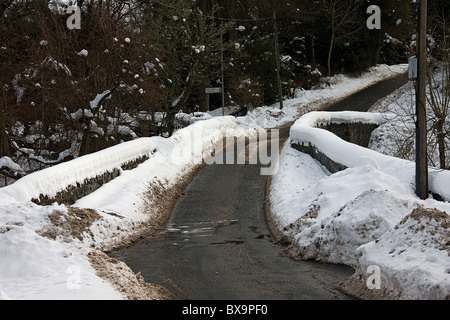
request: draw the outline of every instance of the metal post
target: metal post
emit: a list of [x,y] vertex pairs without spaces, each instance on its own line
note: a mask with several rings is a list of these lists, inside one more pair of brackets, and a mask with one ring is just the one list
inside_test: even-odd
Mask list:
[[427,0],[420,0],[419,6],[418,33],[418,76],[416,84],[416,195],[422,199],[426,199],[428,196],[428,175],[427,152],[427,133],[426,110],[426,83],[427,61],[427,54],[426,45],[427,41],[426,37],[427,15]]
[[222,116],[226,115],[225,114],[224,106],[225,102],[224,95],[224,71],[223,52],[223,39],[222,32],[220,33],[221,47],[221,85],[222,103]]
[[283,107],[282,90],[280,72],[281,67],[280,62],[279,44],[278,39],[278,34],[276,17],[276,13],[275,10],[273,14],[274,26],[274,30],[275,36],[274,34],[275,42],[276,59],[277,69],[278,90],[279,104],[280,102],[280,109],[284,108]]
[[[222,86],[221,84],[222,98],[222,116],[226,115],[225,114],[225,110],[224,107],[225,103],[224,90],[224,59],[223,55],[224,51],[223,44],[223,36],[222,32],[220,32],[221,50],[221,80]],[[246,27],[240,26],[226,30],[229,31],[233,31],[233,30],[242,32],[243,30],[244,32],[245,28]]]

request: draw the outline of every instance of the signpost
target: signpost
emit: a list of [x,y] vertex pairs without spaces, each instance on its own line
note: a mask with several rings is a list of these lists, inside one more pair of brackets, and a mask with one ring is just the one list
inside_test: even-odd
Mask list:
[[275,49],[276,57],[277,73],[278,91],[278,95],[280,107],[278,108],[282,109],[283,108],[282,87],[280,74],[281,70],[281,66],[279,49],[278,34],[277,22],[276,11],[273,12],[274,27],[274,31]]
[[222,92],[222,88],[220,87],[206,87],[205,89],[205,93],[208,94],[215,94],[220,93]]
[[[222,87],[206,87],[205,90],[206,95],[205,100],[206,110],[210,110],[209,104],[210,102],[209,95],[212,94],[217,94],[222,93]],[[224,114],[224,111],[223,112]]]
[[416,80],[418,75],[417,62],[417,57],[415,56],[413,56],[409,58],[408,76],[410,80]]

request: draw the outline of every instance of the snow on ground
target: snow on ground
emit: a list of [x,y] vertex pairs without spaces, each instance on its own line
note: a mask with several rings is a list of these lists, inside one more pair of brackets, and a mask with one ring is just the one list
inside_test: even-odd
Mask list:
[[[326,130],[310,127],[314,124],[329,121],[334,117],[336,121],[349,120],[359,121],[368,115],[366,121],[383,119],[378,115],[363,113],[333,113],[311,112],[301,118],[291,127],[290,134],[291,141],[302,143],[311,143],[332,160],[345,165],[347,169],[333,174],[311,157],[292,148],[289,142],[282,148],[278,173],[272,179],[270,196],[273,217],[279,228],[292,244],[290,249],[292,254],[303,259],[310,259],[333,263],[347,264],[356,268],[356,273],[346,284],[345,289],[352,293],[367,297],[411,299],[449,299],[450,288],[449,223],[450,203],[431,199],[421,200],[413,193],[414,163],[375,152],[344,141]],[[445,197],[449,201],[450,180],[448,171],[434,171],[430,180],[430,186],[445,192]],[[374,265],[380,272],[380,291],[371,291],[366,281]],[[419,215],[412,210],[432,209],[437,213]]]
[[[134,150],[120,151],[115,147],[93,156],[92,161],[85,157],[66,169],[56,166],[48,171],[39,172],[0,190],[0,299],[122,299],[126,298],[155,299],[166,297],[160,288],[150,288],[153,294],[148,293],[142,279],[118,261],[110,261],[102,252],[125,239],[136,230],[159,219],[161,196],[184,177],[192,173],[198,163],[225,134],[252,136],[259,127],[276,127],[297,119],[299,115],[345,97],[375,82],[405,71],[405,66],[377,66],[359,78],[337,76],[327,79],[323,86],[310,91],[298,90],[295,98],[286,101],[283,111],[277,105],[256,109],[243,117],[215,117],[199,114],[191,121],[192,125],[178,131],[170,138],[137,139],[134,156],[140,153],[150,154],[150,158],[135,169],[121,172],[120,176],[106,184],[93,193],[81,199],[72,208],[61,205],[37,206],[29,199],[46,188],[52,193],[68,183],[83,181],[84,176],[101,173],[101,162],[117,165],[117,159],[130,154]],[[389,230],[419,204],[430,207],[435,205],[448,212],[448,204],[438,203],[433,200],[421,201],[414,197],[403,182],[385,173],[371,159],[362,159],[354,168],[332,175],[308,156],[292,149],[287,145],[283,148],[278,174],[273,178],[272,195],[278,195],[273,208],[280,226],[288,235],[305,242],[308,253],[314,254],[314,242],[309,238],[300,239],[299,234],[318,235],[317,239],[328,240],[339,229],[347,229],[347,237],[338,241],[351,241],[349,245],[342,244],[339,248],[323,241],[323,259],[338,261],[355,259],[352,250],[363,241],[380,237],[385,230]],[[144,290],[129,296],[130,287],[137,290],[142,285]],[[112,285],[118,281],[127,282],[120,287]],[[65,174],[59,182],[56,173]],[[433,260],[433,253],[429,253],[428,260]],[[443,257],[435,258],[439,263]],[[392,211],[392,217],[385,214]]]
[[62,240],[56,241],[39,235],[36,231],[50,222],[49,217],[53,211],[67,212],[66,207],[57,205],[42,207],[29,203],[17,203],[13,205],[2,206],[0,220],[0,299],[122,299],[121,295],[108,283],[98,277],[87,256],[87,249],[80,244],[67,243]]
[[[449,253],[450,219],[447,213],[433,209],[427,209],[423,207],[418,207],[404,218],[391,230],[382,235],[378,241],[373,241],[359,247],[356,252],[359,259],[358,268],[354,277],[364,274],[370,266],[378,266],[380,270],[380,294],[403,299],[449,299],[450,291],[449,273],[450,269]],[[346,282],[351,283],[353,279],[350,279]]]

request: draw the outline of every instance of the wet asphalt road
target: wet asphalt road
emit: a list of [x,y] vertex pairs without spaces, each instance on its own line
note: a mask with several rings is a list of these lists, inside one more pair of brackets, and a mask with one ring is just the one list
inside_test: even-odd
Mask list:
[[375,84],[354,94],[351,96],[329,107],[326,111],[361,111],[365,112],[372,106],[380,99],[388,95],[398,88],[402,86],[407,83],[408,79],[407,73],[399,76],[388,79]]
[[148,282],[164,285],[179,299],[209,300],[217,299],[228,300],[244,299],[249,300],[271,299],[276,300],[301,299],[329,299],[344,298],[341,294],[334,292],[333,287],[354,272],[352,268],[312,262],[301,262],[295,261],[286,256],[281,247],[273,243],[264,217],[264,204],[267,176],[262,176],[258,165],[214,165],[205,166],[193,180],[177,203],[167,227],[163,233],[146,239],[142,243],[112,255],[128,264],[134,272],[140,272]]
[[[109,255],[125,262],[135,273],[140,272],[147,282],[163,285],[171,291],[176,299],[211,300],[267,300],[348,299],[335,289],[336,285],[355,272],[348,266],[327,264],[309,261],[295,261],[287,256],[280,245],[274,244],[265,219],[264,205],[267,177],[260,174],[260,165],[241,165],[213,164],[204,167],[187,188],[174,209],[166,230],[124,250],[113,252]],[[361,92],[333,106],[329,110],[357,110],[366,109],[379,99],[403,83],[405,79],[395,79],[361,93],[369,98],[370,102],[360,100]]]

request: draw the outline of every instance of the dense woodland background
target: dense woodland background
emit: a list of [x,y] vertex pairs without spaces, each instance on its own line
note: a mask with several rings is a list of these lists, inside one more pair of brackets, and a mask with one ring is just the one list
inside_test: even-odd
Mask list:
[[[140,136],[171,135],[183,119],[176,114],[206,111],[205,87],[220,86],[220,54],[222,37],[225,63],[226,104],[241,106],[249,109],[277,102],[277,86],[273,13],[276,12],[280,46],[283,93],[288,97],[298,88],[308,89],[336,73],[359,73],[378,63],[394,64],[403,63],[415,52],[416,4],[414,0],[384,0],[374,1],[352,0],[144,0],[118,1],[114,0],[0,0],[0,160],[13,159],[0,170],[6,183],[30,172]],[[443,0],[429,0],[429,42],[430,58],[438,60],[448,57],[448,34],[450,2]],[[366,27],[367,7],[374,4],[382,9],[382,30],[370,30]],[[65,23],[70,16],[66,11],[67,4],[77,4],[81,9],[81,29],[70,30]],[[221,107],[220,95],[210,95],[211,108]],[[236,26],[245,26],[245,32],[229,31]]]

